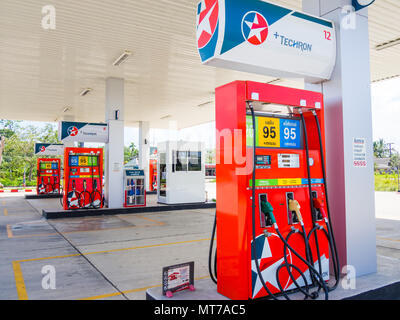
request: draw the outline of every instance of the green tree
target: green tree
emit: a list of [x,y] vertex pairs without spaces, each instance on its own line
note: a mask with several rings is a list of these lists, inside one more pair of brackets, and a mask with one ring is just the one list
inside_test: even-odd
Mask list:
[[127,148],[125,145],[124,150],[124,162],[125,164],[134,159],[138,157],[139,153],[139,151],[136,147],[136,145],[132,142]]
[[397,176],[398,182],[397,180],[398,187],[397,189],[400,193],[400,154],[397,152],[393,153],[390,159],[389,165],[393,171],[397,172]]
[[208,149],[207,151],[206,149],[205,163],[208,164],[215,164],[216,160],[216,150],[214,149]]
[[386,144],[384,141],[384,139],[380,139],[380,140],[373,142],[373,144],[374,156],[377,158],[384,158],[387,154]]
[[0,136],[5,136],[3,137],[8,138],[12,136],[15,132],[18,126],[18,123],[21,121],[16,121],[0,119]]
[[[27,184],[35,184],[36,174],[37,157],[34,153],[34,146],[36,142],[49,143],[58,143],[57,130],[50,124],[46,124],[42,129],[31,125],[23,126],[15,122],[11,124],[7,123],[7,130],[11,130],[5,140],[5,145],[3,153],[3,161],[0,168],[0,182],[7,186],[22,186],[24,171],[26,172]],[[4,131],[4,123],[2,128]]]
[[390,157],[389,166],[390,166],[392,170],[396,171],[400,170],[400,157],[399,153],[395,152],[394,154],[393,152],[391,159]]

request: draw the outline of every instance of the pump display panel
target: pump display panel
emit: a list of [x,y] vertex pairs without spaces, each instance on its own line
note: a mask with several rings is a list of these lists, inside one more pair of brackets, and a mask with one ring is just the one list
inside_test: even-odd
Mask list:
[[[302,143],[303,137],[301,122],[299,119],[262,116],[256,116],[256,132],[258,133],[256,137],[256,146],[260,148],[279,148],[302,149],[303,147]],[[247,129],[246,127],[247,137],[247,146],[252,146],[253,142],[252,129],[252,119],[250,115],[247,115],[246,119]]]

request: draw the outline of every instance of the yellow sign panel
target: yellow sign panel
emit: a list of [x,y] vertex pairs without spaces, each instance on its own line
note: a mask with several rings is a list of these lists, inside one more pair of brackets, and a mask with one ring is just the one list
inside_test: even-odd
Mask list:
[[88,166],[89,164],[89,157],[87,156],[80,156],[79,159],[79,166]]
[[289,186],[302,185],[302,179],[292,178],[294,179],[278,179],[278,185],[281,186]]
[[278,118],[274,118],[258,117],[258,147],[280,148],[280,121]]
[[46,169],[51,169],[52,168],[51,163],[48,163],[45,165]]

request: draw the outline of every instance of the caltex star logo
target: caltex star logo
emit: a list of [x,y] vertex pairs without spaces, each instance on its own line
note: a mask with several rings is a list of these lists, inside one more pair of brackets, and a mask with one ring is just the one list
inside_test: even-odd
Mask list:
[[40,152],[45,152],[46,150],[47,149],[43,146],[40,148]]
[[68,135],[73,137],[77,135],[79,132],[78,128],[74,127],[74,126],[70,127],[69,127],[67,131]]
[[244,39],[248,42],[253,45],[260,45],[265,42],[268,36],[268,25],[267,21],[264,16],[257,12],[252,11],[247,13],[244,17],[242,21],[242,31]]
[[204,47],[208,44],[215,32],[217,27],[218,22],[219,10],[218,0],[202,0],[199,4],[198,8],[197,17],[197,36],[198,48],[200,49]]
[[[274,256],[271,250],[272,249],[269,242],[276,241],[280,241],[278,235],[273,233],[271,238],[269,240],[263,235],[258,236],[256,239],[257,254],[256,255],[262,276],[262,277],[270,290],[279,290],[279,286],[277,282],[276,275],[277,269],[285,262],[283,256],[277,259],[277,252],[283,252],[283,243],[279,243],[279,246],[273,245],[273,249],[276,250]],[[261,279],[258,274],[254,257],[251,262],[253,286],[253,298],[259,298],[266,295]],[[281,278],[281,284],[285,289],[289,284],[290,278],[283,279]],[[287,259],[289,263],[292,263],[292,254],[290,250],[287,251]]]

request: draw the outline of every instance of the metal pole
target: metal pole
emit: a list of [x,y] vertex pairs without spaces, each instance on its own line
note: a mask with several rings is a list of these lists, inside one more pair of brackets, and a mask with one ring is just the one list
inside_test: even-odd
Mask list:
[[388,143],[385,145],[389,145],[389,158],[391,158],[392,154],[392,149],[393,151],[392,146],[393,145],[395,144],[393,143]]
[[26,167],[24,167],[23,182],[23,187],[26,187]]

